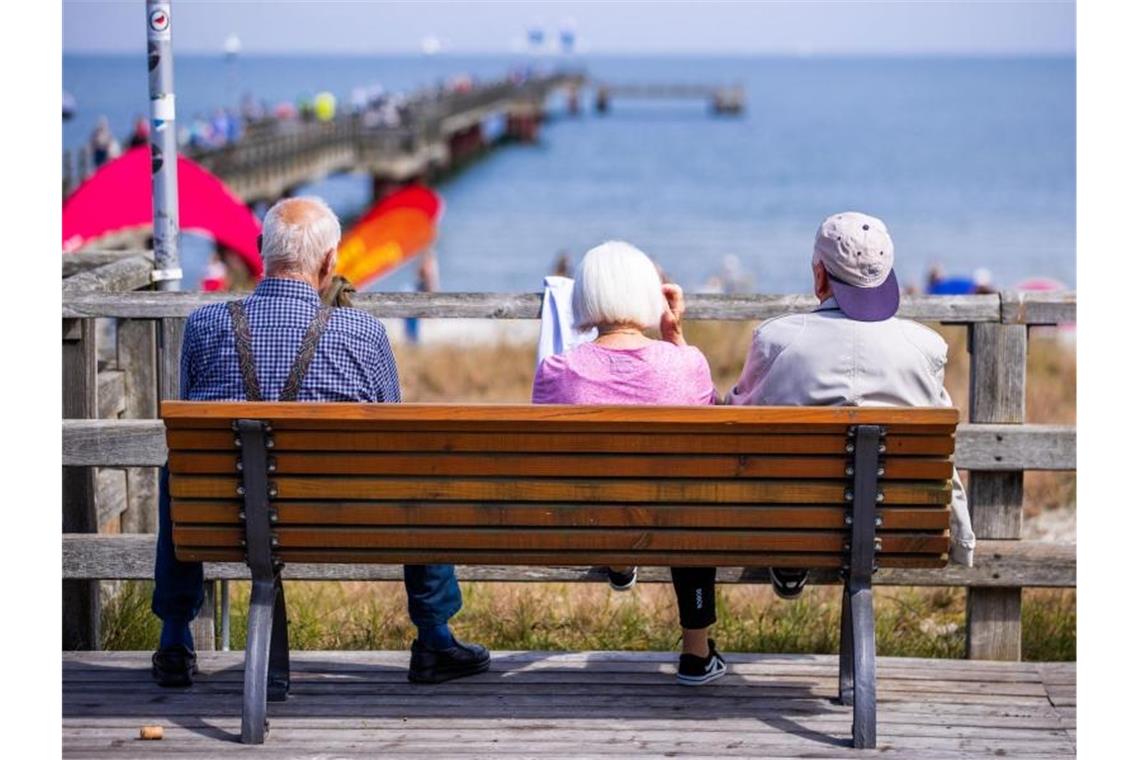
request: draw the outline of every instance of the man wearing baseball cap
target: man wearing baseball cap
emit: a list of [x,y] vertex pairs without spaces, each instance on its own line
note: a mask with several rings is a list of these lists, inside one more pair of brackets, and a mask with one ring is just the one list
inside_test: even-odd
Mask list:
[[[901,296],[894,270],[894,246],[883,221],[860,212],[843,212],[824,219],[816,234],[812,264],[815,294],[821,303],[813,312],[772,318],[756,329],[741,377],[726,398],[726,403],[748,405],[952,406],[943,383],[948,346],[936,332],[916,322],[895,317]],[[951,560],[970,567],[975,542],[961,480],[954,471],[951,513]],[[806,570],[772,569],[772,582],[777,594],[788,599],[800,595],[806,582]]]

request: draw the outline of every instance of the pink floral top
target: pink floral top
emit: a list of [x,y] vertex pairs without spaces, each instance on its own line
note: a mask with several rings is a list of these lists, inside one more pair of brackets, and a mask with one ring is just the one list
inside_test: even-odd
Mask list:
[[544,359],[537,370],[532,391],[532,402],[538,404],[692,405],[716,404],[717,395],[706,359],[697,347],[676,345],[662,341],[655,341],[650,344],[636,348],[611,348],[592,343],[584,343],[563,354],[551,355]]

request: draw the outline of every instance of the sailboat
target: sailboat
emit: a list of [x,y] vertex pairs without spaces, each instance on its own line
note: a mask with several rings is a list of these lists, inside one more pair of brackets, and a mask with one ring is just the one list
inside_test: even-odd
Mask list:
[[231,33],[224,41],[224,54],[227,59],[232,59],[237,57],[241,50],[241,42],[239,37],[235,34]]

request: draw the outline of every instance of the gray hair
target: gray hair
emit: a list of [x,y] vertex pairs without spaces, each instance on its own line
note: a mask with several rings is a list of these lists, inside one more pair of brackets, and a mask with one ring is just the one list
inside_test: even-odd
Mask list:
[[576,270],[572,295],[572,305],[575,329],[584,330],[600,325],[621,324],[634,324],[644,329],[658,325],[666,308],[661,279],[656,267],[647,255],[629,243],[621,241],[608,241],[587,252]]
[[336,216],[322,199],[310,196],[283,199],[274,204],[267,212],[263,223],[261,253],[267,273],[288,273],[310,275],[318,273],[326,253],[337,248],[341,235],[340,223]]

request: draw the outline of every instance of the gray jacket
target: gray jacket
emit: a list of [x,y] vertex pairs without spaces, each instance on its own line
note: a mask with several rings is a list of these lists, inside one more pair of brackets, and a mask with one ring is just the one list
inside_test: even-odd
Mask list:
[[[938,333],[914,321],[894,318],[879,322],[862,322],[846,318],[832,298],[810,313],[788,315],[767,321],[755,330],[752,343],[741,377],[725,400],[729,404],[748,405],[953,406],[943,382],[948,346]],[[951,559],[959,564],[972,565],[975,541],[960,475],[954,470],[951,512]]]

